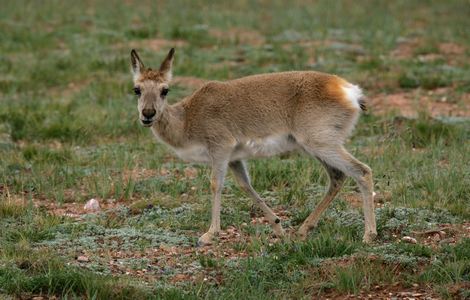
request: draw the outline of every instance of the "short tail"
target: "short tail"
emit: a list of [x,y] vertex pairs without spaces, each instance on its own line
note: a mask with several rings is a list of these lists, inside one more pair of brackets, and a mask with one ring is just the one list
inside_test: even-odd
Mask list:
[[364,97],[363,97],[359,99],[358,102],[361,110],[363,111],[367,111],[366,100],[365,101]]
[[342,88],[346,97],[347,101],[348,99],[354,108],[360,109],[363,111],[367,110],[365,99],[365,97],[362,90],[359,86],[352,84],[346,81],[343,81]]

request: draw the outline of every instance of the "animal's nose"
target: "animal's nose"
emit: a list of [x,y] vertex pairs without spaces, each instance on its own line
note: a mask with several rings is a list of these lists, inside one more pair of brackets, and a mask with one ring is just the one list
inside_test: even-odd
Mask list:
[[142,114],[142,115],[148,119],[150,119],[156,114],[156,110],[152,108],[153,109],[143,109]]

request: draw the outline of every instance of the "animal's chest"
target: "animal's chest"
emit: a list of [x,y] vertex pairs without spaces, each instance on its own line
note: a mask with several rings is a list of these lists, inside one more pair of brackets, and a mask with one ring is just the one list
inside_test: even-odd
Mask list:
[[[231,161],[243,159],[247,159],[253,157],[268,157],[291,151],[297,149],[297,145],[294,140],[287,135],[281,135],[277,136],[269,136],[264,138],[252,139],[248,139],[244,141],[240,141],[234,148],[230,150],[229,159]],[[206,163],[211,161],[207,147],[200,145],[193,145],[188,147],[175,149],[176,154],[182,159],[186,161]]]

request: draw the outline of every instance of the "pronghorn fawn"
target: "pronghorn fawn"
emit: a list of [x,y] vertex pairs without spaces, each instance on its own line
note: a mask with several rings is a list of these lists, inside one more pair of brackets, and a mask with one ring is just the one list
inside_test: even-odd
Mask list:
[[131,62],[135,93],[138,97],[139,118],[143,126],[150,128],[157,139],[170,147],[183,160],[211,165],[212,218],[209,230],[199,238],[199,245],[211,244],[214,237],[220,230],[221,195],[227,170],[231,170],[240,186],[259,206],[277,236],[283,236],[284,232],[279,218],[252,187],[245,160],[251,158],[272,156],[291,151],[298,150],[319,160],[329,175],[329,188],[323,199],[299,228],[297,234],[300,239],[305,239],[309,231],[316,226],[322,213],[329,205],[339,191],[347,176],[352,177],[358,185],[362,194],[365,225],[364,242],[370,242],[377,236],[373,197],[373,183],[371,169],[351,155],[344,147],[345,141],[351,133],[364,106],[361,88],[333,75],[310,71],[297,71],[255,75],[224,82],[209,82],[178,103],[169,106],[166,99],[172,77],[172,66],[175,49],[171,49],[158,70],[145,67],[135,50],[131,50]]

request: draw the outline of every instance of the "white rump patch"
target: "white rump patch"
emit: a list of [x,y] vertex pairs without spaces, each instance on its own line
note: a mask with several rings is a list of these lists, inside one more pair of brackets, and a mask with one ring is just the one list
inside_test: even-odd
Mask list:
[[347,98],[355,108],[360,109],[360,107],[359,100],[364,96],[362,90],[359,86],[349,83],[345,84],[347,85],[342,86],[342,88]]

